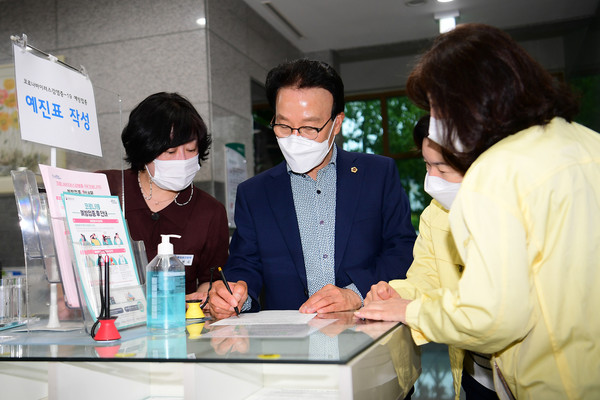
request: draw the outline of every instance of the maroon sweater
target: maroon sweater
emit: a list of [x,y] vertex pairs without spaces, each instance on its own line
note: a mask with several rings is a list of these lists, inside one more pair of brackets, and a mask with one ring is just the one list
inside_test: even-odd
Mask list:
[[[173,202],[163,209],[156,213],[149,209],[141,193],[137,178],[137,171],[128,169],[124,171],[125,209],[125,216],[132,240],[143,240],[149,262],[157,255],[157,247],[161,240],[161,234],[174,234],[181,235],[181,239],[171,238],[175,254],[180,255],[193,255],[192,264],[185,267],[186,289],[186,294],[194,292],[200,283],[209,281],[211,267],[224,266],[228,256],[229,232],[226,211],[223,205],[210,195],[195,187],[191,201],[184,206],[180,206]],[[107,176],[111,193],[119,196],[122,203],[121,191],[122,187],[120,170],[97,171]],[[177,201],[181,204],[185,203],[190,195],[191,188],[189,187],[178,195]]]

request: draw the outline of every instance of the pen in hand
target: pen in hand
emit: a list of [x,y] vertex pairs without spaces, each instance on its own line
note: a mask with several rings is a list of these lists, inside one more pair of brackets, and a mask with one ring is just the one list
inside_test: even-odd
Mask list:
[[[232,291],[228,283],[223,271],[221,267],[218,267],[218,271],[220,272],[222,280],[226,288],[229,292],[229,293],[233,295]],[[238,308],[236,305],[234,308],[234,309],[238,317],[240,313]]]

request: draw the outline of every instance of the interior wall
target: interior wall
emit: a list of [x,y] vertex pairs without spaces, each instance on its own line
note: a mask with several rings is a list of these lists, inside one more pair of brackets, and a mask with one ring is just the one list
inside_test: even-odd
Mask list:
[[[2,0],[0,4],[0,65],[13,63],[11,35],[27,34],[28,44],[56,56],[64,56],[64,61],[73,66],[84,66],[94,86],[103,158],[67,151],[64,167],[89,171],[126,168],[120,134],[132,108],[147,96],[160,91],[177,92],[189,98],[206,121],[213,138],[213,145],[209,158],[196,177],[199,186],[225,204],[225,177],[224,144],[232,141],[245,143],[249,177],[252,171],[252,124],[250,90],[251,79],[263,83],[268,69],[285,60],[299,57],[300,53],[242,2],[237,0],[124,0]],[[6,230],[1,232],[13,238],[12,245],[0,246],[0,262],[9,267],[22,260],[23,254],[15,207],[1,207],[7,211],[0,216]],[[2,204],[14,205],[14,194],[4,192],[0,195]],[[204,16],[209,20],[206,27],[197,26],[196,19]]]
[[[550,72],[563,74],[564,78],[592,74],[600,74],[600,8],[593,18],[545,26],[523,28],[515,31],[508,31],[528,53]],[[360,57],[360,49],[345,50],[340,58],[339,67],[346,89],[346,94],[357,94],[369,92],[387,91],[403,89],[407,78],[418,59],[420,54],[429,48],[431,41],[419,41],[395,48],[383,46],[378,52],[380,56],[371,56],[376,53],[371,50],[368,57]]]
[[248,176],[252,176],[254,168],[253,143],[253,125],[251,109],[251,80],[264,84],[267,72],[273,67],[285,61],[300,57],[301,53],[244,3],[238,0],[207,0],[208,35],[211,112],[210,110],[213,137],[212,158],[215,164],[214,173],[214,182],[225,182],[225,161],[224,152],[225,144],[231,142],[244,143]]
[[[102,158],[70,152],[66,155],[66,167],[79,170],[91,170],[121,168],[123,155],[120,133],[131,109],[144,98],[153,93],[161,91],[178,92],[189,98],[200,111],[206,113],[208,101],[206,59],[206,33],[194,21],[204,14],[204,1],[182,0],[174,2],[139,0],[120,1],[116,0],[85,1],[71,0],[9,0],[1,3],[0,24],[0,37],[6,39],[0,41],[0,63],[12,63],[12,46],[8,36],[26,34],[30,45],[56,56],[64,56],[64,61],[75,67],[84,66],[94,86],[99,128],[103,153]],[[210,178],[210,169],[203,171]]]
[[[340,73],[345,83],[346,94],[354,94],[383,91],[400,90],[404,88],[408,76],[418,60],[420,54],[409,54],[400,56],[340,63]],[[534,58],[550,71],[564,71],[566,63],[563,37],[558,36],[544,39],[519,42]]]
[[[230,141],[244,142],[251,155],[251,142],[250,78],[263,82],[268,69],[284,60],[297,57],[301,54],[241,1],[233,0],[180,0],[167,2],[159,0],[105,0],[91,1],[69,0],[7,0],[0,3],[0,39],[0,65],[13,63],[10,35],[27,34],[30,45],[55,55],[63,55],[66,62],[74,66],[84,65],[94,85],[103,154],[102,159],[73,152],[67,155],[67,168],[82,170],[94,170],[121,167],[123,154],[120,133],[131,109],[145,97],[159,91],[178,92],[188,98],[205,118],[214,139],[212,154],[196,178],[202,181],[218,181],[222,183],[224,179],[223,144]],[[202,28],[194,22],[201,16],[207,16],[208,25]]]

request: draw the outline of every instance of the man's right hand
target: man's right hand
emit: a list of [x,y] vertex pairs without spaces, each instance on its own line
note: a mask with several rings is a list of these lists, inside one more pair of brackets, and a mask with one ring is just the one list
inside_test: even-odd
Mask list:
[[211,315],[217,319],[223,319],[235,315],[234,307],[237,306],[240,311],[248,296],[247,287],[246,282],[242,281],[228,283],[234,295],[230,294],[222,281],[215,281],[209,293],[209,302],[211,313]]

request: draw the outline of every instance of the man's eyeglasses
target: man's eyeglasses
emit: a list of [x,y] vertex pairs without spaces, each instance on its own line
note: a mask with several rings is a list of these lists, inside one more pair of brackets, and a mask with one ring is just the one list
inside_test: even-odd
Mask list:
[[283,124],[279,124],[273,123],[275,116],[269,125],[273,130],[276,136],[280,138],[284,138],[290,136],[294,131],[298,131],[299,135],[307,139],[313,140],[316,139],[320,131],[323,130],[332,118],[331,116],[321,128],[314,127],[310,126],[302,126],[298,128],[293,128],[287,125]]

